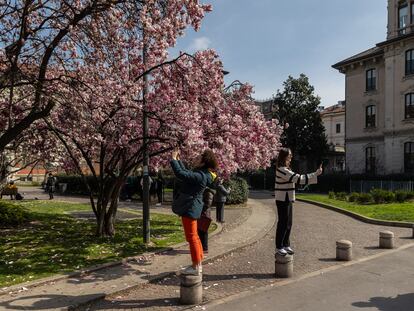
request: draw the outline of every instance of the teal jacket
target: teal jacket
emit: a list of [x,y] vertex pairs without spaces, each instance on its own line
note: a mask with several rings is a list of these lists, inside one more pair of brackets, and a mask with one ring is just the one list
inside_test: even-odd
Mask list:
[[194,219],[199,219],[203,208],[203,193],[206,187],[212,185],[215,175],[207,169],[200,169],[192,171],[185,168],[181,161],[173,160],[170,163],[175,176],[179,181],[180,186],[178,191],[174,198],[172,208],[173,212],[181,216],[188,217]]

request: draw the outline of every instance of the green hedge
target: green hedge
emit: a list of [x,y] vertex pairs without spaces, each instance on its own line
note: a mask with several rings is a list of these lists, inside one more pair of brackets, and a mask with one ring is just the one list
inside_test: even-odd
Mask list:
[[374,189],[367,193],[360,193],[354,192],[348,195],[343,192],[329,192],[328,197],[331,199],[335,199],[343,201],[354,202],[361,204],[368,204],[372,203],[379,204],[391,203],[396,202],[401,203],[413,200],[414,198],[414,192],[400,191],[395,191],[395,192],[379,189]]
[[29,221],[30,219],[30,214],[25,210],[21,207],[5,202],[1,202],[0,200],[0,227],[16,227]]
[[238,177],[234,177],[224,183],[225,188],[231,188],[231,190],[230,194],[227,199],[227,204],[241,204],[247,202],[249,191],[247,181],[242,178]]

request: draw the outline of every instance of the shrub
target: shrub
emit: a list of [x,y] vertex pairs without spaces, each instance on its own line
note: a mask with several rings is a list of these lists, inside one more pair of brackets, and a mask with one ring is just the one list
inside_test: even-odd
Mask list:
[[28,221],[30,217],[28,212],[22,208],[6,202],[0,202],[0,227],[16,227]]
[[406,200],[409,201],[414,199],[414,192],[407,192],[407,195]]
[[364,204],[366,204],[372,202],[373,198],[371,194],[369,193],[363,193],[359,194],[356,198],[357,203]]
[[331,190],[328,194],[329,199],[335,199],[335,193],[332,191]]
[[224,185],[227,189],[230,186],[231,190],[230,194],[227,199],[227,204],[239,204],[247,202],[249,192],[247,183],[244,179],[239,177],[234,177],[236,178],[231,178],[230,180],[225,182]]
[[348,201],[351,202],[357,202],[358,200],[358,196],[359,198],[360,194],[356,192],[354,192],[350,194],[348,198]]
[[408,196],[409,192],[400,190],[396,190],[398,191],[395,191],[395,201],[401,203],[405,202],[406,201],[407,201]]
[[393,192],[380,189],[374,189],[370,191],[370,193],[375,203],[379,204],[382,203],[389,203],[394,201],[395,200],[395,196]]
[[337,200],[346,201],[347,197],[347,193],[343,192],[337,192],[339,193],[335,193],[335,196]]

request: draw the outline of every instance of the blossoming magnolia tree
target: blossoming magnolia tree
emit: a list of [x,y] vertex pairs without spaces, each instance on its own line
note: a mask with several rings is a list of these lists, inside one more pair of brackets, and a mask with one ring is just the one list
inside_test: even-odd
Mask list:
[[[141,55],[143,40],[138,36],[134,36],[134,30],[142,29],[145,24],[148,38],[148,69],[164,57],[168,46],[173,45],[177,37],[187,25],[192,24],[197,30],[205,11],[211,10],[209,6],[200,4],[199,1],[176,0],[24,0],[0,0],[0,159],[6,159],[5,148],[11,149],[14,145],[13,141],[22,139],[21,135],[36,121],[46,117],[58,105],[65,90],[76,87],[83,70],[79,68],[90,62],[92,58],[97,58],[103,66],[111,66],[111,55],[98,48],[104,40],[120,47],[118,51],[112,48],[111,53],[128,50],[130,58],[129,62],[134,64],[135,75],[142,70],[142,60],[132,55]],[[119,62],[116,66],[123,66],[126,62]],[[104,57],[108,58],[106,63],[101,61]],[[119,31],[122,27],[124,34]],[[108,27],[101,30],[101,26]]]
[[[147,104],[146,110],[150,118],[148,144],[152,166],[166,166],[170,158],[170,151],[176,147],[180,147],[184,158],[190,162],[203,149],[210,148],[217,153],[220,161],[220,174],[227,175],[239,169],[253,169],[267,166],[275,156],[279,147],[278,140],[280,129],[275,122],[266,122],[251,100],[251,87],[244,85],[225,93],[223,87],[222,65],[215,53],[211,50],[198,53],[192,56],[184,54],[172,63],[152,71],[149,90],[146,97]],[[96,73],[96,79],[93,92],[90,87],[84,89],[82,95],[74,97],[68,94],[68,102],[60,105],[52,114],[48,122],[50,127],[65,146],[74,166],[82,173],[81,164],[86,163],[94,178],[93,182],[98,185],[98,193],[95,201],[91,193],[91,204],[97,219],[97,235],[113,235],[119,192],[128,175],[143,162],[143,146],[142,121],[143,107],[142,99],[132,90],[141,91],[134,83],[131,88],[126,79],[116,82],[110,79],[100,79],[101,75]],[[115,82],[118,86],[118,91],[105,91]],[[90,79],[95,76],[90,70],[86,76]]]

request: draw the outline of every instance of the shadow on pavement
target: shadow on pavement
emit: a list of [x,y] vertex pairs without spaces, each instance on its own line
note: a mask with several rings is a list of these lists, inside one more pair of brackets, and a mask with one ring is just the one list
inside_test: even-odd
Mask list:
[[123,277],[127,275],[147,275],[149,272],[141,272],[134,269],[127,265],[122,264],[108,269],[104,269],[96,271],[78,278],[71,278],[67,279],[66,283],[71,284],[83,284],[115,280]]
[[[68,307],[68,300],[66,300],[72,296],[64,295],[39,295],[23,297],[14,299],[0,303],[0,307],[2,307],[6,310],[46,310],[64,308]],[[76,300],[82,300],[87,301],[96,299],[101,298],[105,295],[101,294],[93,294],[91,295],[76,296]],[[31,303],[29,301],[33,299],[37,301]]]
[[[115,310],[119,309],[124,310],[146,309],[152,307],[160,307],[179,306],[179,298],[162,298],[160,299],[150,299],[144,300],[146,299],[136,300],[120,300],[106,301],[102,304],[92,306],[89,310],[103,310],[101,309],[107,310],[109,307],[111,310]],[[110,306],[107,305],[110,304]]]
[[275,279],[275,277],[274,273],[249,273],[245,274],[237,274],[219,275],[203,274],[203,280],[204,282],[213,281],[219,281],[230,280],[235,279],[233,280],[242,279],[255,279],[260,280],[271,279]]
[[368,302],[357,302],[351,304],[355,307],[364,308],[375,308],[380,311],[404,311],[413,310],[414,302],[414,293],[405,294],[394,297],[374,297],[370,298]]

